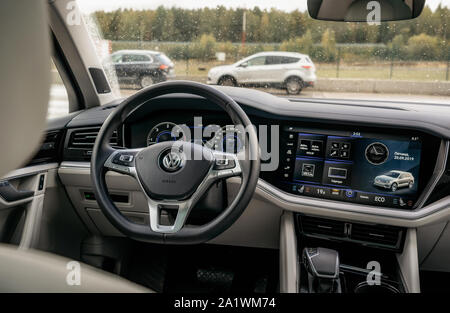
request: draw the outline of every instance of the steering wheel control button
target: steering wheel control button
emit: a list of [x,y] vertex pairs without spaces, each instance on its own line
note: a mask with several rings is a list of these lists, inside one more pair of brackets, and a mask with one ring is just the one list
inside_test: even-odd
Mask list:
[[131,162],[133,160],[134,156],[132,155],[120,155],[119,160],[123,162]]
[[128,167],[114,164],[112,165],[112,169],[125,174],[129,174],[130,173],[130,169]]
[[125,153],[120,152],[115,155],[112,161],[113,164],[127,167],[132,166],[133,166],[134,162],[133,163],[135,154],[128,151]]
[[216,170],[220,170],[231,169],[235,167],[235,162],[236,161],[225,158],[226,159],[217,159],[215,162],[214,169]]
[[383,144],[379,142],[375,142],[367,146],[366,150],[365,151],[365,155],[368,162],[374,165],[379,165],[385,163],[389,156],[389,149]]

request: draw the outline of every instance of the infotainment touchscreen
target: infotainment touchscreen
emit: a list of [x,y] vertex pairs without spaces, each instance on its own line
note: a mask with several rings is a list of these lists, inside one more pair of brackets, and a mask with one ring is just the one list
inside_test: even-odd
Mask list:
[[409,208],[413,207],[418,192],[421,149],[421,141],[419,137],[405,137],[385,136],[355,133],[349,136],[340,136],[298,132],[296,136],[295,163],[291,181],[292,189],[295,193],[375,205],[373,204]]

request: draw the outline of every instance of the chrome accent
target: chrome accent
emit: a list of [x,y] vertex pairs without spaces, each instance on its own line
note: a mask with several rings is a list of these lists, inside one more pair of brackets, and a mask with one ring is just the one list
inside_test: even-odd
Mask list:
[[58,167],[58,163],[47,163],[49,164],[34,165],[22,168],[17,169],[7,173],[2,177],[0,177],[0,180],[7,179],[14,179],[26,176],[34,175],[40,173],[45,172],[52,169],[57,169]]
[[438,156],[436,162],[435,168],[433,174],[424,190],[421,195],[416,202],[414,209],[423,207],[440,179],[445,171],[447,159],[449,152],[450,146],[450,142],[447,140],[441,140],[441,145],[439,149]]
[[[265,193],[286,204],[282,207],[286,210],[297,212],[302,212],[304,208],[321,209],[329,210],[329,212],[339,212],[356,213],[391,218],[396,218],[410,221],[414,221],[426,217],[443,209],[450,208],[450,197],[447,197],[425,207],[418,209],[412,210],[394,209],[374,206],[362,205],[344,202],[301,196],[293,195],[283,191],[260,179],[259,179],[257,187]],[[326,216],[328,215],[316,211],[315,215],[322,216]],[[295,208],[288,208],[289,205],[299,205]],[[362,219],[356,219],[362,221]]]
[[[411,210],[398,209],[356,204],[352,203],[315,198],[295,195],[290,194],[279,189],[262,179],[258,179],[257,192],[262,193],[267,201],[269,201],[281,207],[285,210],[297,212],[309,211],[310,214],[315,214],[319,216],[329,217],[333,213],[351,213],[374,216],[390,219],[399,219],[405,221],[399,225],[399,221],[392,221],[392,225],[415,227],[427,224],[429,222],[419,223],[414,222],[438,213],[444,210],[450,210],[450,196],[444,198],[432,203],[425,207],[423,205],[444,172],[445,168],[446,159],[449,149],[449,141],[442,139],[439,155],[439,159],[434,170],[438,170],[438,175],[434,175],[434,179],[432,178],[417,202],[416,207]],[[90,167],[90,163],[86,162],[62,162],[60,167],[85,169]],[[363,216],[354,216],[353,220],[364,221]],[[317,209],[322,209],[331,214],[318,211]],[[390,224],[388,220],[382,223]]]
[[60,164],[60,168],[85,168],[90,169],[90,162],[72,161],[64,161]]
[[172,151],[163,156],[161,162],[163,169],[169,172],[174,172],[180,169],[181,169],[183,161],[183,156],[178,152]]

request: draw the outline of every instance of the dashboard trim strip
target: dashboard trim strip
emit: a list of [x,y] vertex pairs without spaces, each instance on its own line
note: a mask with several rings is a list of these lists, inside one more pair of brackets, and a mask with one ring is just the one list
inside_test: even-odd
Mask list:
[[[302,196],[297,196],[289,194],[275,187],[263,180],[259,178],[256,192],[258,196],[262,196],[267,200],[288,211],[299,212],[321,216],[333,216],[338,218],[341,212],[344,216],[339,218],[347,219],[349,218],[359,221],[365,221],[364,216],[370,219],[370,217],[377,217],[383,220],[381,223],[407,227],[416,227],[424,225],[435,220],[424,221],[423,218],[428,218],[433,215],[437,215],[443,211],[450,216],[450,195],[427,206],[413,210],[392,209],[388,208],[342,202]],[[61,163],[61,168],[67,168],[85,170],[91,167],[89,162],[69,162],[65,161]]]
[[414,209],[420,209],[426,202],[430,196],[435,187],[441,178],[445,171],[449,149],[450,142],[447,140],[441,140],[441,144],[436,162],[435,170],[432,177],[423,191],[416,204]]

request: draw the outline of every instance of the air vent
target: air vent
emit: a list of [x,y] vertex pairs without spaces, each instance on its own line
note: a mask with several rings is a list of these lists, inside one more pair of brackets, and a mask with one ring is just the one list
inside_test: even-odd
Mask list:
[[61,135],[61,131],[51,131],[46,134],[44,140],[41,145],[40,149],[30,162],[29,165],[34,164],[48,162],[58,162],[60,156],[58,152],[60,145]]
[[345,237],[345,224],[344,222],[327,219],[318,218],[306,216],[302,216],[300,220],[302,231],[307,234],[314,235],[334,237],[341,238]]
[[372,243],[388,247],[399,247],[402,238],[403,229],[395,227],[387,226],[374,225],[358,224],[352,224],[350,239],[365,242]]
[[[100,128],[93,128],[89,129],[77,130],[72,132],[70,138],[68,146],[70,148],[82,149],[86,149],[91,150],[93,147]],[[117,131],[114,131],[112,137],[111,135],[110,142],[111,146],[118,146],[118,136]]]
[[[64,150],[63,161],[90,161],[92,150],[94,145],[100,129],[98,126],[94,128],[71,129],[67,131],[66,141]],[[120,147],[120,142],[118,132],[114,131],[110,139],[110,145],[114,147]]]
[[392,250],[398,252],[402,252],[406,229],[398,227],[382,225],[355,223],[301,215],[298,215],[298,220],[301,233],[308,237],[331,239],[342,241],[351,242],[362,245],[377,248]]

